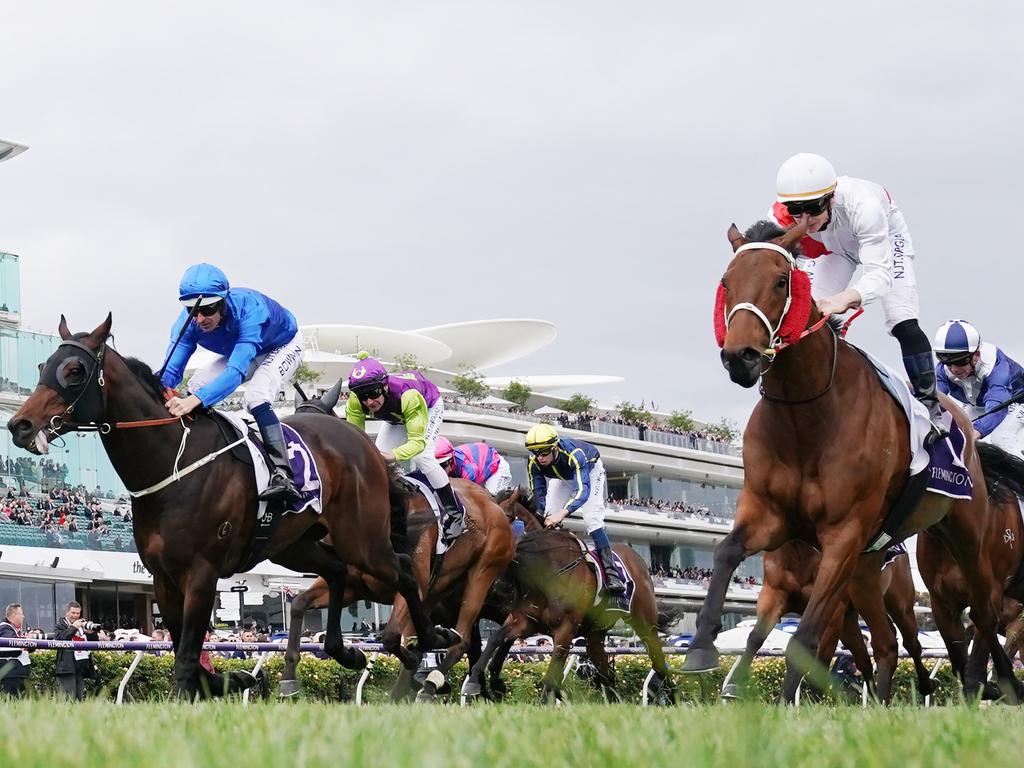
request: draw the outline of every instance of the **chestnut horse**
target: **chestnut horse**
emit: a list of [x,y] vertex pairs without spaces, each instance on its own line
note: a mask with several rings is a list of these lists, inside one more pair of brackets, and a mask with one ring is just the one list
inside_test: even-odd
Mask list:
[[[734,383],[749,388],[760,382],[762,395],[749,420],[743,440],[744,481],[732,530],[715,549],[713,576],[683,668],[692,673],[718,669],[717,637],[728,583],[743,559],[758,552],[775,550],[790,540],[802,540],[821,551],[821,560],[807,607],[787,650],[787,669],[782,691],[783,701],[793,702],[801,678],[813,670],[824,630],[844,608],[846,594],[869,626],[877,671],[877,697],[889,702],[897,657],[896,635],[886,615],[880,582],[883,551],[865,553],[908,483],[911,454],[906,414],[881,385],[871,363],[827,325],[811,299],[808,275],[797,268],[792,252],[805,233],[803,226],[784,232],[766,221],[752,227],[749,243],[733,225],[727,234],[735,255],[721,281],[715,315],[722,361]],[[988,560],[980,555],[989,512],[971,423],[954,403],[941,399],[966,435],[965,461],[975,485],[971,500],[957,500],[928,492],[895,531],[894,542],[929,528],[943,540],[968,578],[972,619],[992,654],[1001,686],[1008,697],[1018,701],[1024,692],[997,637],[999,586]]]
[[[411,556],[413,573],[419,585],[424,608],[429,612],[442,604],[454,618],[459,639],[448,649],[442,662],[425,682],[419,696],[420,701],[433,698],[451,667],[469,650],[473,631],[485,598],[494,582],[511,561],[515,546],[513,534],[505,515],[487,491],[469,480],[453,479],[453,487],[466,508],[467,530],[456,539],[440,560],[435,573],[431,573],[438,532],[434,513],[421,493],[408,494],[408,552]],[[404,636],[414,633],[407,604],[393,587],[350,565],[342,605],[349,605],[360,599],[396,605],[381,637],[386,650],[397,653]],[[326,580],[318,579],[292,602],[292,618],[281,686],[282,696],[294,695],[299,691],[295,671],[299,656],[303,616],[310,608],[323,608],[329,601],[330,589]],[[325,651],[340,662],[334,647],[325,644]]]
[[[746,650],[733,671],[729,683],[723,686],[722,698],[742,698],[744,685],[752,660],[762,646],[768,634],[784,614],[801,614],[806,610],[820,561],[819,553],[807,544],[794,540],[764,555],[764,579],[757,603],[758,624],[749,635]],[[916,593],[908,554],[903,552],[893,558],[882,570],[882,587],[887,613],[900,631],[904,646],[914,663],[919,694],[924,697],[934,692],[935,684],[923,662],[914,607]],[[850,653],[866,684],[874,686],[874,671],[860,628],[856,611],[849,609],[841,618],[841,626],[831,624],[822,636],[822,658],[831,657],[839,639]]]
[[[1001,607],[1000,626],[1007,626],[1007,651],[1012,658],[1018,644],[1020,605],[1018,601],[1024,599],[1024,531],[1019,494],[1024,494],[1024,461],[990,444],[979,443],[977,447],[982,460],[989,496],[990,517],[983,544],[983,555],[990,564],[1000,587]],[[917,553],[919,570],[931,596],[931,608],[936,625],[947,647],[952,668],[962,682],[966,697],[973,698],[985,683],[989,653],[984,643],[976,642],[968,658],[967,636],[961,615],[969,602],[968,580],[942,540],[927,531],[918,536]],[[997,692],[987,688],[985,697],[993,697]]]
[[[503,510],[528,523],[531,530],[519,540],[514,558],[505,577],[514,586],[505,623],[490,639],[481,657],[472,667],[465,693],[472,696],[481,693],[483,674],[493,657],[503,658],[514,640],[540,632],[548,632],[553,636],[554,648],[543,682],[542,699],[561,698],[562,672],[574,637],[585,637],[588,656],[598,669],[596,684],[611,697],[615,697],[611,669],[604,644],[608,630],[617,620],[594,603],[599,584],[592,568],[588,567],[578,539],[567,530],[544,530],[535,498],[519,488],[501,502]],[[625,543],[613,546],[636,585],[627,622],[646,645],[656,676],[650,688],[669,701],[674,701],[674,684],[665,660],[658,633],[660,619],[650,572],[644,560]],[[492,676],[497,677],[499,671],[491,667]]]
[[[175,645],[174,675],[179,693],[184,696],[237,690],[253,683],[253,676],[234,673],[226,685],[201,670],[198,658],[216,596],[217,579],[232,575],[250,559],[258,506],[253,468],[227,454],[234,436],[226,437],[219,419],[204,411],[182,419],[167,419],[164,388],[145,363],[124,358],[107,344],[112,324],[110,315],[93,332],[73,335],[62,315],[58,330],[62,341],[41,369],[40,384],[7,424],[16,445],[36,453],[46,452],[50,438],[73,431],[96,429],[116,471],[133,497],[134,537],[142,562],[153,576],[156,598]],[[322,481],[322,513],[285,514],[262,554],[266,558],[298,572],[314,572],[342,586],[351,564],[407,597],[424,649],[449,645],[449,633],[435,630],[426,619],[407,555],[400,558],[391,545],[392,509],[387,467],[374,445],[362,432],[339,419],[318,414],[297,414],[287,420],[313,452]],[[339,650],[340,661],[355,669],[366,664],[362,653],[354,648]],[[330,607],[335,623],[340,621],[342,587]],[[415,668],[419,655],[402,655],[403,664]],[[331,534],[332,547],[318,544],[325,533]]]

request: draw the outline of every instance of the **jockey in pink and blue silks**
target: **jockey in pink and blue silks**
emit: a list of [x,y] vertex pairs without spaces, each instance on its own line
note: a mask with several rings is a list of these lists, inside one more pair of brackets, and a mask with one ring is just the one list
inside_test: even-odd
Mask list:
[[364,430],[367,416],[382,421],[376,444],[386,461],[411,462],[426,478],[443,505],[442,531],[449,541],[461,533],[465,526],[447,475],[435,456],[435,444],[443,422],[444,404],[437,387],[416,370],[389,374],[378,360],[368,356],[354,366],[348,380],[351,395],[347,401],[345,418],[350,423]]
[[483,442],[465,444],[455,447],[445,436],[438,436],[436,443],[435,456],[450,477],[462,478],[483,486],[493,497],[512,486],[512,470],[507,461],[492,447]]

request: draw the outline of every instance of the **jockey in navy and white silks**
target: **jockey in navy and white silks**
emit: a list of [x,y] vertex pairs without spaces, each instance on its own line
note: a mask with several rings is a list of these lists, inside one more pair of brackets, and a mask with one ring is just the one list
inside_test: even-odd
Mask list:
[[[915,253],[904,216],[887,190],[874,182],[845,176],[838,177],[830,162],[817,154],[801,153],[787,159],[777,174],[777,200],[771,212],[782,227],[805,224],[808,234],[800,246],[808,260],[800,266],[808,272],[817,306],[825,314],[839,315],[878,300],[882,307],[887,329],[900,343],[903,362],[916,398],[926,405],[937,430],[940,411],[936,395],[934,361],[928,338],[919,325],[919,303],[915,272]],[[859,266],[862,274],[853,282],[854,274]]]
[[195,371],[188,384],[189,396],[172,398],[166,405],[173,416],[182,416],[199,407],[212,407],[234,392],[243,381],[247,383],[244,399],[246,408],[254,417],[273,465],[270,485],[260,496],[260,500],[288,499],[297,495],[293,480],[281,425],[271,406],[278,392],[290,383],[302,361],[301,337],[293,314],[263,293],[247,288],[231,288],[225,274],[213,265],[202,263],[187,268],[179,287],[179,300],[184,306],[172,330],[168,360],[161,377],[164,385],[174,389],[181,383],[186,364],[198,346],[219,354],[206,368]]
[[587,530],[595,546],[604,577],[610,610],[627,610],[624,599],[625,587],[614,566],[610,540],[604,525],[606,473],[597,448],[583,441],[560,437],[550,424],[540,423],[531,428],[526,435],[525,444],[529,454],[528,473],[530,488],[545,516],[545,526],[552,529],[570,515],[580,511]]
[[980,334],[974,326],[962,319],[945,322],[937,331],[934,340],[934,349],[939,360],[936,370],[938,389],[963,404],[969,416],[978,420],[974,422],[976,436],[1018,457],[1024,457],[1024,405],[1016,403],[979,418],[982,414],[1014,396],[1024,392],[1024,368],[993,344],[982,342]]

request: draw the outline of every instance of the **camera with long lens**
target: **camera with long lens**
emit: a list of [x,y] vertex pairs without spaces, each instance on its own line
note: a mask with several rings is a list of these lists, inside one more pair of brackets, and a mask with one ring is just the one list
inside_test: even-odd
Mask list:
[[87,621],[82,622],[81,629],[86,632],[94,632],[98,631],[101,627],[101,625],[95,622]]

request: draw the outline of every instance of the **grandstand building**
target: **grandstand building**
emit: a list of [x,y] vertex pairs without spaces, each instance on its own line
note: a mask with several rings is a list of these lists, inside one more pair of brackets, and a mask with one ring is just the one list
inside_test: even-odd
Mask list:
[[[516,482],[526,484],[525,432],[542,417],[553,420],[565,436],[584,438],[599,447],[607,470],[610,501],[607,524],[614,541],[628,542],[662,576],[655,578],[659,599],[685,609],[690,626],[706,591],[705,572],[711,569],[713,547],[729,531],[742,478],[742,465],[735,446],[688,434],[623,423],[612,409],[599,409],[581,418],[558,411],[559,394],[622,381],[610,375],[486,377],[487,370],[513,363],[554,341],[558,331],[550,322],[518,319],[471,322],[406,331],[334,324],[302,326],[306,366],[319,378],[305,384],[309,392],[326,389],[352,368],[358,350],[366,350],[385,360],[419,365],[442,389],[446,400],[445,433],[455,444],[484,439],[509,459]],[[135,549],[127,494],[95,434],[70,434],[53,444],[49,454],[40,458],[15,447],[5,429],[0,440],[0,601],[23,603],[29,626],[51,630],[66,600],[79,599],[87,617],[112,629],[119,626],[149,629],[160,620],[150,578]],[[36,386],[40,364],[56,349],[59,338],[22,329],[18,256],[0,252],[0,416],[6,422]],[[253,621],[279,630],[287,621],[287,599],[311,580],[267,562],[222,583],[215,619],[228,624]],[[529,386],[533,394],[522,410],[493,395],[472,405],[460,401],[451,387],[466,366],[482,372],[484,384],[497,393],[514,378]],[[729,616],[753,612],[761,574],[759,559],[749,562],[727,596]],[[342,614],[345,632],[383,620],[388,612],[383,607],[360,604]],[[284,416],[292,410],[291,393],[282,393],[276,407]],[[316,630],[324,617],[309,616],[306,625]],[[581,521],[569,519],[568,528],[582,531]],[[224,404],[228,408],[240,406],[237,398]],[[202,365],[202,350],[192,364]]]

